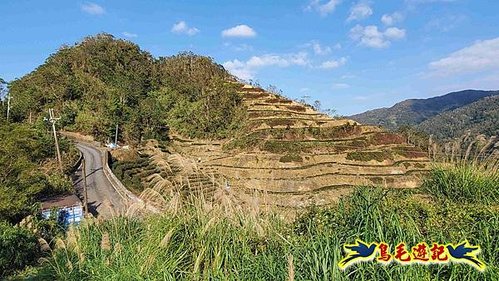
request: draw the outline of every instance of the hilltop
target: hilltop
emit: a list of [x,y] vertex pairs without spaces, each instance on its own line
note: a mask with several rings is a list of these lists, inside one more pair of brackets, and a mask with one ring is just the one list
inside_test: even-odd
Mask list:
[[[381,108],[350,116],[352,119],[365,124],[380,125],[391,130],[395,130],[405,125],[415,126],[427,120],[427,125],[433,116],[437,126],[430,129],[430,126],[423,125],[419,127],[428,133],[432,133],[442,128],[445,130],[446,123],[438,121],[440,117],[435,116],[448,112],[444,118],[454,119],[452,116],[460,111],[453,111],[469,105],[469,109],[474,107],[473,103],[487,97],[499,95],[499,91],[463,90],[465,91],[454,92],[441,96],[425,99],[410,99],[400,102],[389,108]],[[497,107],[493,108],[493,103],[487,107],[487,103],[483,103],[479,106],[482,110],[485,105],[488,111],[497,111]],[[461,136],[451,133],[441,137],[458,137]],[[477,130],[477,125],[474,130],[484,134],[487,131]],[[479,118],[470,116],[471,120]],[[454,118],[462,118],[457,115]],[[466,129],[466,126],[460,129]],[[468,123],[474,123],[473,121]],[[466,111],[471,111],[464,109]]]

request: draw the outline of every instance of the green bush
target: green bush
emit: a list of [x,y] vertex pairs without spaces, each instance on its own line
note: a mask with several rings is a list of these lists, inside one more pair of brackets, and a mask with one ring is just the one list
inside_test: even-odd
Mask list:
[[34,264],[40,255],[37,238],[29,231],[21,227],[15,227],[8,223],[0,221],[0,277],[4,277],[8,274],[12,273],[17,270],[23,269],[25,266]]
[[280,162],[286,163],[291,162],[303,162],[303,161],[302,157],[298,154],[294,153],[288,153],[280,158],[279,161]]

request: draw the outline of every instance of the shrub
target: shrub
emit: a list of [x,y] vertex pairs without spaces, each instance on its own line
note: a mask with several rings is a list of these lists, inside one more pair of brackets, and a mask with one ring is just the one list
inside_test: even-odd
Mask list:
[[388,151],[353,151],[355,152],[351,152],[347,153],[347,157],[346,158],[347,160],[362,161],[369,161],[374,160],[380,162],[382,162],[386,160],[393,160],[393,155]]
[[25,266],[34,264],[39,256],[40,252],[39,251],[37,238],[30,232],[26,229],[19,227],[14,227],[9,223],[0,221],[0,277],[3,277],[17,270],[23,269]]
[[279,162],[287,163],[290,162],[303,162],[303,161],[302,157],[298,154],[294,153],[289,153],[285,155],[281,157],[280,156]]

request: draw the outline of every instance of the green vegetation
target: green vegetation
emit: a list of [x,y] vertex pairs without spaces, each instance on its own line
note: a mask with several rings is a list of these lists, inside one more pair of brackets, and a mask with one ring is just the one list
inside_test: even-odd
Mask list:
[[0,221],[0,278],[17,270],[23,269],[26,266],[36,264],[36,259],[40,256],[37,238],[28,229],[21,227],[14,227],[9,223]]
[[499,200],[499,172],[494,168],[485,168],[477,164],[458,164],[458,165],[448,167],[438,166],[432,169],[423,186],[428,192],[435,196],[448,198],[458,202],[469,203],[498,204]]
[[[60,174],[55,158],[55,151],[53,138],[49,132],[43,125],[34,126],[27,124],[0,124],[0,137],[1,141],[0,150],[0,219],[15,223],[19,222],[24,217],[37,211],[38,207],[36,203],[43,197],[68,192],[72,187],[69,178]],[[65,171],[69,170],[71,165],[76,161],[77,153],[69,149],[69,143],[61,138],[60,144],[65,162]]]
[[434,134],[437,139],[444,140],[459,137],[464,134],[465,131],[470,130],[475,134],[484,134],[491,136],[498,134],[499,106],[498,91],[488,91],[466,90],[464,91],[450,93],[442,96],[425,99],[411,99],[400,102],[390,108],[384,108],[372,110],[359,114],[351,116],[352,119],[364,124],[380,125],[392,130],[396,130],[401,127],[406,126],[414,126],[426,133],[430,134]]
[[143,139],[152,138],[167,140],[169,127],[190,137],[219,138],[228,136],[237,130],[245,117],[241,99],[232,84],[227,82],[231,79],[230,75],[210,58],[184,53],[170,57],[156,59],[133,43],[115,38],[108,34],[100,34],[93,37],[88,37],[73,46],[63,46],[59,51],[48,58],[45,63],[29,74],[10,83],[10,92],[13,97],[12,112],[13,121],[21,121],[41,117],[48,108],[53,108],[62,117],[61,122],[63,128],[94,136],[99,140],[113,139],[115,126],[119,124],[119,139],[135,145]]
[[151,168],[154,172],[154,167],[148,167],[150,164],[150,159],[146,157],[141,158],[139,157],[136,159],[127,160],[119,161],[113,161],[111,165],[110,165],[113,172],[127,188],[131,189],[134,193],[139,193],[143,191],[144,187],[139,177],[136,176],[137,174],[146,172],[145,168]]
[[390,151],[384,150],[382,151],[360,151],[348,152],[346,158],[347,160],[362,161],[364,162],[374,160],[378,162],[382,162],[386,160],[393,160],[393,155]]
[[286,163],[291,162],[303,162],[303,158],[298,154],[294,153],[288,153],[280,158],[279,161],[280,162]]
[[[441,195],[440,190],[444,189],[445,181],[433,181],[423,190],[388,190],[370,187],[361,187],[332,207],[314,207],[291,221],[285,221],[271,213],[263,213],[256,207],[245,209],[233,208],[226,198],[213,205],[197,201],[193,203],[186,202],[179,208],[170,208],[168,213],[160,216],[151,216],[143,219],[119,218],[109,221],[89,221],[68,233],[66,238],[53,253],[51,258],[37,270],[27,275],[35,279],[98,280],[136,279],[141,275],[153,280],[197,280],[201,279],[244,280],[287,280],[291,275],[298,280],[497,280],[499,276],[499,215],[498,202],[487,199],[488,193],[478,193],[471,202],[465,192],[457,190],[453,196]],[[384,266],[371,262],[355,265],[344,272],[339,270],[337,264],[343,255],[341,248],[342,244],[353,242],[357,237],[365,241],[384,241],[393,246],[402,241],[414,246],[419,241],[447,243],[456,243],[466,239],[471,243],[483,247],[479,258],[487,263],[487,270],[482,273],[467,265],[456,264],[446,265],[419,265],[403,266],[395,264]],[[480,178],[497,181],[497,171],[472,170]],[[453,189],[461,189],[457,184]]]
[[[40,251],[37,238],[43,238],[50,241],[60,230],[55,222],[41,221],[37,218],[39,211],[39,202],[42,198],[72,191],[72,184],[68,177],[61,173],[55,159],[55,151],[53,138],[46,126],[41,123],[35,125],[14,123],[10,125],[0,118],[0,260],[0,279],[29,265],[35,265],[40,255]],[[60,139],[60,145],[64,161],[64,171],[68,173],[78,156],[76,152],[70,149],[69,142],[64,139]],[[30,218],[28,223],[22,223],[27,221],[26,217]]]
[[421,123],[416,128],[432,136],[439,140],[448,140],[458,138],[470,131],[474,135],[483,134],[487,136],[495,136],[499,135],[499,94],[481,99],[475,102],[453,110],[445,112],[428,119]]

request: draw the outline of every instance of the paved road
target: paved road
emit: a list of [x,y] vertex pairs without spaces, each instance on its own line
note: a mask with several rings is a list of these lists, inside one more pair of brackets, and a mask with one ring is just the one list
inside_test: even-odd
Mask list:
[[[86,161],[86,165],[89,211],[96,217],[101,217],[106,219],[112,217],[116,214],[123,213],[125,210],[125,202],[121,196],[117,193],[103,171],[103,165],[100,150],[87,144],[77,143],[76,146],[82,152]],[[75,176],[75,186],[79,194],[81,194],[81,198],[83,198],[83,186],[82,167],[80,166]]]

